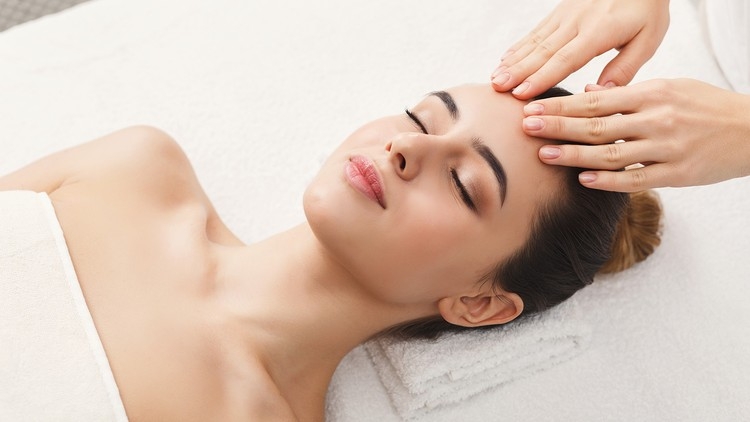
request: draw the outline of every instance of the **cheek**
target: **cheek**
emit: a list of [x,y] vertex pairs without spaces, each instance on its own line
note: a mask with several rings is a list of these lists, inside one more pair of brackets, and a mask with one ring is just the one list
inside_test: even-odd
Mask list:
[[451,205],[443,202],[437,206],[421,207],[412,203],[401,213],[394,213],[395,221],[382,236],[388,263],[387,269],[394,279],[399,279],[401,283],[426,294],[438,294],[447,292],[442,287],[463,285],[470,280],[477,280],[487,265],[479,256],[477,245],[481,242],[481,232],[479,223],[473,220],[472,216],[462,214],[460,208],[450,209]]

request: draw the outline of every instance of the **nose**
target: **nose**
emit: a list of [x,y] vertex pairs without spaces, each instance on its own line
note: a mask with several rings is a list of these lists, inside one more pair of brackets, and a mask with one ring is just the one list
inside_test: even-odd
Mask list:
[[389,153],[389,160],[398,175],[403,179],[408,181],[414,179],[420,172],[427,151],[428,145],[427,135],[418,133],[408,132],[410,133],[400,133],[393,137],[391,141],[386,144],[386,149]]
[[442,157],[446,157],[452,153],[456,153],[457,143],[446,139],[438,140],[436,136],[426,134],[410,132],[400,133],[393,137],[391,141],[386,144],[386,149],[389,153],[389,160],[398,175],[404,180],[412,180],[418,175],[433,161],[439,161]]

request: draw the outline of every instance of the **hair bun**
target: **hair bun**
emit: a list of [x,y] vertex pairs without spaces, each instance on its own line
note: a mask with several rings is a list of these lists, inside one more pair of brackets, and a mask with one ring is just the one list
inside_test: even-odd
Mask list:
[[650,190],[638,192],[631,193],[629,203],[622,215],[613,240],[611,257],[598,272],[603,273],[612,273],[622,271],[647,258],[661,242],[661,225],[662,207],[657,194]]

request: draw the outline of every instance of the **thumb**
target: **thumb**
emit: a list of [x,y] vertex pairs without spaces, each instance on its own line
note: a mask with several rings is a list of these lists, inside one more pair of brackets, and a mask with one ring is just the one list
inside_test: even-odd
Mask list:
[[653,54],[655,50],[651,48],[647,43],[647,38],[643,36],[640,38],[634,39],[619,51],[618,55],[607,64],[603,70],[596,84],[604,86],[623,86],[631,82],[637,72],[641,67]]

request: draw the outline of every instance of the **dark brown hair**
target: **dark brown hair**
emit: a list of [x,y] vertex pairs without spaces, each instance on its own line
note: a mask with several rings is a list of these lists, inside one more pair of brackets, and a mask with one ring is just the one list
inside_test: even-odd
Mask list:
[[[493,287],[518,294],[524,302],[523,316],[539,312],[559,304],[593,281],[596,273],[621,271],[646,258],[660,242],[660,227],[661,207],[656,195],[649,191],[633,194],[610,192],[586,188],[579,183],[578,174],[584,169],[559,167],[563,180],[556,195],[538,208],[527,242],[507,260],[498,264],[481,282],[491,282]],[[384,334],[407,338],[435,338],[444,332],[462,330],[467,328],[451,325],[438,316],[408,322],[387,330]],[[571,95],[568,91],[555,87],[534,99]]]

